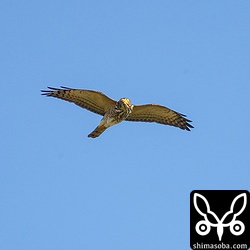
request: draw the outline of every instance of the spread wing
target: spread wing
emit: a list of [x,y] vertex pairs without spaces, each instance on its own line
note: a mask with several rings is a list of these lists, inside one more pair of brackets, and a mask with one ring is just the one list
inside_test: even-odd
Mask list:
[[131,121],[132,121],[154,122],[164,124],[181,128],[181,129],[190,131],[191,130],[189,129],[194,127],[188,122],[192,122],[184,117],[186,116],[166,107],[160,105],[154,104],[147,104],[145,105],[135,105],[132,112],[131,113],[126,120]]
[[49,90],[42,90],[42,95],[50,96],[54,97],[71,102],[72,102],[81,107],[101,115],[104,115],[107,110],[117,102],[108,97],[104,94],[101,92],[91,90],[87,90],[75,89],[64,87],[61,86],[61,89],[56,88],[48,87]]

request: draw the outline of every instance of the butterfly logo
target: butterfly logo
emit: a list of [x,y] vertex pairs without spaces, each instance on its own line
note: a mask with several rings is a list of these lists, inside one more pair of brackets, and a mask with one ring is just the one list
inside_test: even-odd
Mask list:
[[[204,219],[196,223],[195,229],[198,234],[202,236],[208,235],[212,227],[217,228],[217,233],[219,241],[221,242],[224,231],[224,227],[229,227],[231,233],[236,236],[243,234],[245,230],[245,226],[243,222],[236,218],[243,212],[246,207],[247,203],[247,197],[246,193],[242,193],[236,196],[231,203],[230,210],[225,213],[220,220],[214,212],[210,210],[210,206],[206,198],[202,195],[198,193],[194,193],[193,200],[194,206],[196,210]],[[239,199],[243,199],[243,204],[239,211],[237,211],[235,204],[241,200]],[[198,202],[199,198],[202,203],[203,201],[203,206],[198,206]],[[226,223],[226,219],[228,220],[231,218],[230,222]],[[205,206],[205,211],[203,210]]]

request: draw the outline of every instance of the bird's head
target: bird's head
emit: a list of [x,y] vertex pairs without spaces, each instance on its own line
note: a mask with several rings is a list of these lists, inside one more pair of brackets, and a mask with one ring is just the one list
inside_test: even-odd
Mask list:
[[134,104],[133,106],[131,102],[128,98],[121,98],[117,103],[118,108],[123,110],[126,111],[124,110],[129,110],[131,112],[133,108]]

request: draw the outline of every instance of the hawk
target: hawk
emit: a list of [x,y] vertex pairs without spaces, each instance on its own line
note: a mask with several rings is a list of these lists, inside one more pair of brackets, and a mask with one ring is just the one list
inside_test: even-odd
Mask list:
[[99,124],[87,137],[95,138],[102,134],[106,129],[125,120],[127,121],[131,121],[154,122],[177,127],[184,130],[190,131],[190,129],[194,127],[190,124],[189,125],[190,120],[186,119],[184,115],[168,108],[160,105],[155,104],[133,105],[128,98],[122,98],[118,101],[113,100],[101,92],[97,91],[80,89],[76,89],[64,87],[59,88],[48,87],[48,90],[42,90],[42,95],[50,96],[54,97],[74,103],[79,106],[93,112],[103,116]]

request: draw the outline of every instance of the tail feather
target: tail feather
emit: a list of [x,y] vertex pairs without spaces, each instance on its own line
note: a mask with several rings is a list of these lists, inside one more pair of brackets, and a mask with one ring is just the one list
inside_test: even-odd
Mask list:
[[97,126],[88,136],[88,137],[95,138],[101,135],[106,129],[106,127],[102,126]]

